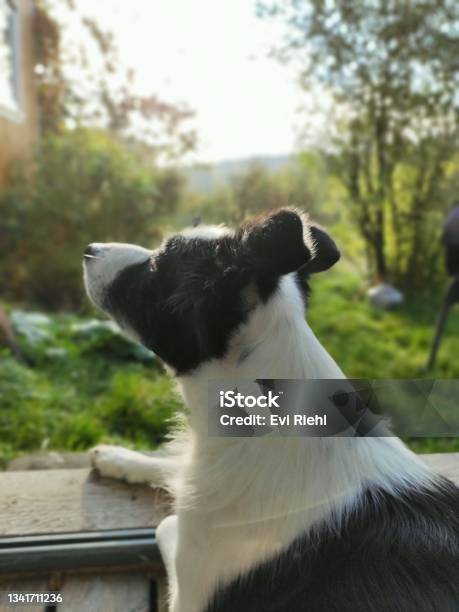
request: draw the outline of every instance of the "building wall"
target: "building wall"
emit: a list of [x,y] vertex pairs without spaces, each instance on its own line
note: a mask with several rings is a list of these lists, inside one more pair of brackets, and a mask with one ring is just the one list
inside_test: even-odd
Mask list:
[[38,111],[34,83],[34,51],[33,28],[33,0],[15,0],[19,11],[20,33],[21,94],[21,113],[16,117],[5,115],[0,109],[0,185],[5,183],[7,176],[7,169],[10,163],[14,160],[23,158],[31,153],[38,137]]

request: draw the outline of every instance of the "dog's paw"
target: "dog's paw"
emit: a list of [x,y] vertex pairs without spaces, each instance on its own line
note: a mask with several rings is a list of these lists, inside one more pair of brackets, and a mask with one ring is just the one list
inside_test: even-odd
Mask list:
[[101,476],[114,478],[131,483],[140,483],[149,482],[145,478],[145,473],[140,468],[139,464],[142,458],[137,452],[117,446],[105,445],[99,445],[89,451],[90,462],[93,468],[97,470]]

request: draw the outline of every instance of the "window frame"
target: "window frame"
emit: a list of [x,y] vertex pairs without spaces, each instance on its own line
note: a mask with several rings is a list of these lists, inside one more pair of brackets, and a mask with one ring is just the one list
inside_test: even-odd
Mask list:
[[13,80],[14,93],[16,98],[16,106],[14,107],[5,104],[0,100],[0,116],[16,123],[22,123],[25,117],[24,110],[23,76],[22,73],[22,37],[21,18],[18,0],[6,0],[6,4],[10,6],[13,15],[12,22],[12,33],[11,40],[12,58]]

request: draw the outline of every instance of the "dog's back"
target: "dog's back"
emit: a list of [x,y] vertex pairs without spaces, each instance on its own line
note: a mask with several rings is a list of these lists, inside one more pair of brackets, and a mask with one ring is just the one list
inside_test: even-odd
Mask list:
[[343,520],[339,530],[329,528],[325,525],[317,525],[308,533],[300,537],[283,552],[235,580],[217,593],[206,612],[364,612],[457,612],[459,608],[459,489],[449,481],[440,479],[437,486],[416,491],[408,490],[396,495],[377,489],[369,489],[363,493],[358,505]]

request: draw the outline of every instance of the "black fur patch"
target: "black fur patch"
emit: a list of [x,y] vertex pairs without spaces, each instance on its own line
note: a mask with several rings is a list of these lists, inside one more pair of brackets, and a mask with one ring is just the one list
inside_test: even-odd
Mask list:
[[255,290],[258,301],[266,302],[277,289],[280,278],[303,267],[300,284],[303,291],[306,287],[309,273],[305,267],[311,259],[310,250],[304,242],[302,221],[294,210],[283,209],[275,213],[242,227],[235,233],[212,239],[177,236],[169,240],[151,262],[132,265],[124,269],[107,289],[102,307],[122,324],[135,331],[143,343],[180,374],[188,373],[205,361],[224,356],[232,335],[241,324],[245,322],[254,302],[245,299],[245,290],[251,287]]
[[179,236],[170,240],[152,262],[130,266],[123,270],[108,289],[103,307],[123,325],[123,321],[137,333],[144,344],[180,373],[190,371],[206,360],[224,355],[232,332],[246,319],[248,312],[242,296],[243,289],[250,283],[251,275],[248,269],[236,262],[234,251],[235,245],[233,238],[212,240],[188,239]]
[[369,490],[364,494],[360,507],[352,512],[338,533],[319,527],[296,541],[284,553],[254,569],[251,573],[234,581],[216,595],[205,612],[457,612],[459,608],[459,489],[447,480],[442,480],[438,488],[420,491],[407,491],[397,497],[381,490]]

